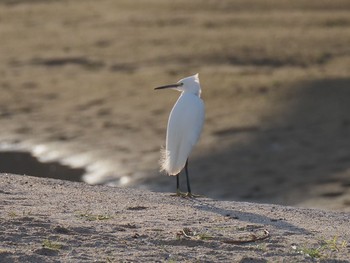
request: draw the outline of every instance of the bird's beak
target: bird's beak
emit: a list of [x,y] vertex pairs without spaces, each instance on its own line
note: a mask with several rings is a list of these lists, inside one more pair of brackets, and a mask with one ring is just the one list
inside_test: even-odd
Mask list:
[[157,87],[154,89],[156,90],[169,88],[176,88],[182,85],[180,84],[182,83],[175,83],[177,84],[173,84]]

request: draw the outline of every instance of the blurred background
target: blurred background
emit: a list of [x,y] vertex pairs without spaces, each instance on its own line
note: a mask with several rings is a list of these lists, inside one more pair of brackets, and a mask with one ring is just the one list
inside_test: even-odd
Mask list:
[[159,174],[159,150],[164,143],[168,114],[180,94],[175,91],[154,92],[154,87],[175,82],[184,77],[199,73],[206,110],[206,121],[201,138],[190,158],[190,174],[193,191],[216,199],[250,201],[346,211],[350,210],[350,2],[346,0],[323,1],[285,0],[197,0],[189,1],[135,0],[0,0],[0,9],[0,171],[84,181],[93,184],[105,184],[150,189],[156,191],[175,192],[175,178]]

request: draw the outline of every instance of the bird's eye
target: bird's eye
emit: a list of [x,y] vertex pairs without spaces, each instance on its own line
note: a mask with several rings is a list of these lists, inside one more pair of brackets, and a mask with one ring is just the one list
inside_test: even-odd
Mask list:
[[185,83],[180,83],[180,86],[183,86],[184,84]]

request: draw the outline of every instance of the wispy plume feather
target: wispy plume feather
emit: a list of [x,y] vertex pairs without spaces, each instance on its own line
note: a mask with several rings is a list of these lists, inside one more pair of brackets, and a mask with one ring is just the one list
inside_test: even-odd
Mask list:
[[168,173],[169,169],[169,163],[170,165],[169,161],[170,157],[169,159],[169,153],[165,148],[164,146],[163,146],[160,151],[161,155],[159,162],[160,166],[160,170],[161,172],[163,171]]

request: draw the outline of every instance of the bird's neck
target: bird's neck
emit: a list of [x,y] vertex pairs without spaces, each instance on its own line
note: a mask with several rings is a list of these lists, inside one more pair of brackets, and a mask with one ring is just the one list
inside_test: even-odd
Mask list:
[[200,97],[201,93],[201,90],[193,91],[189,91],[185,90],[184,92],[183,90],[181,95],[190,94],[194,95],[198,97]]

